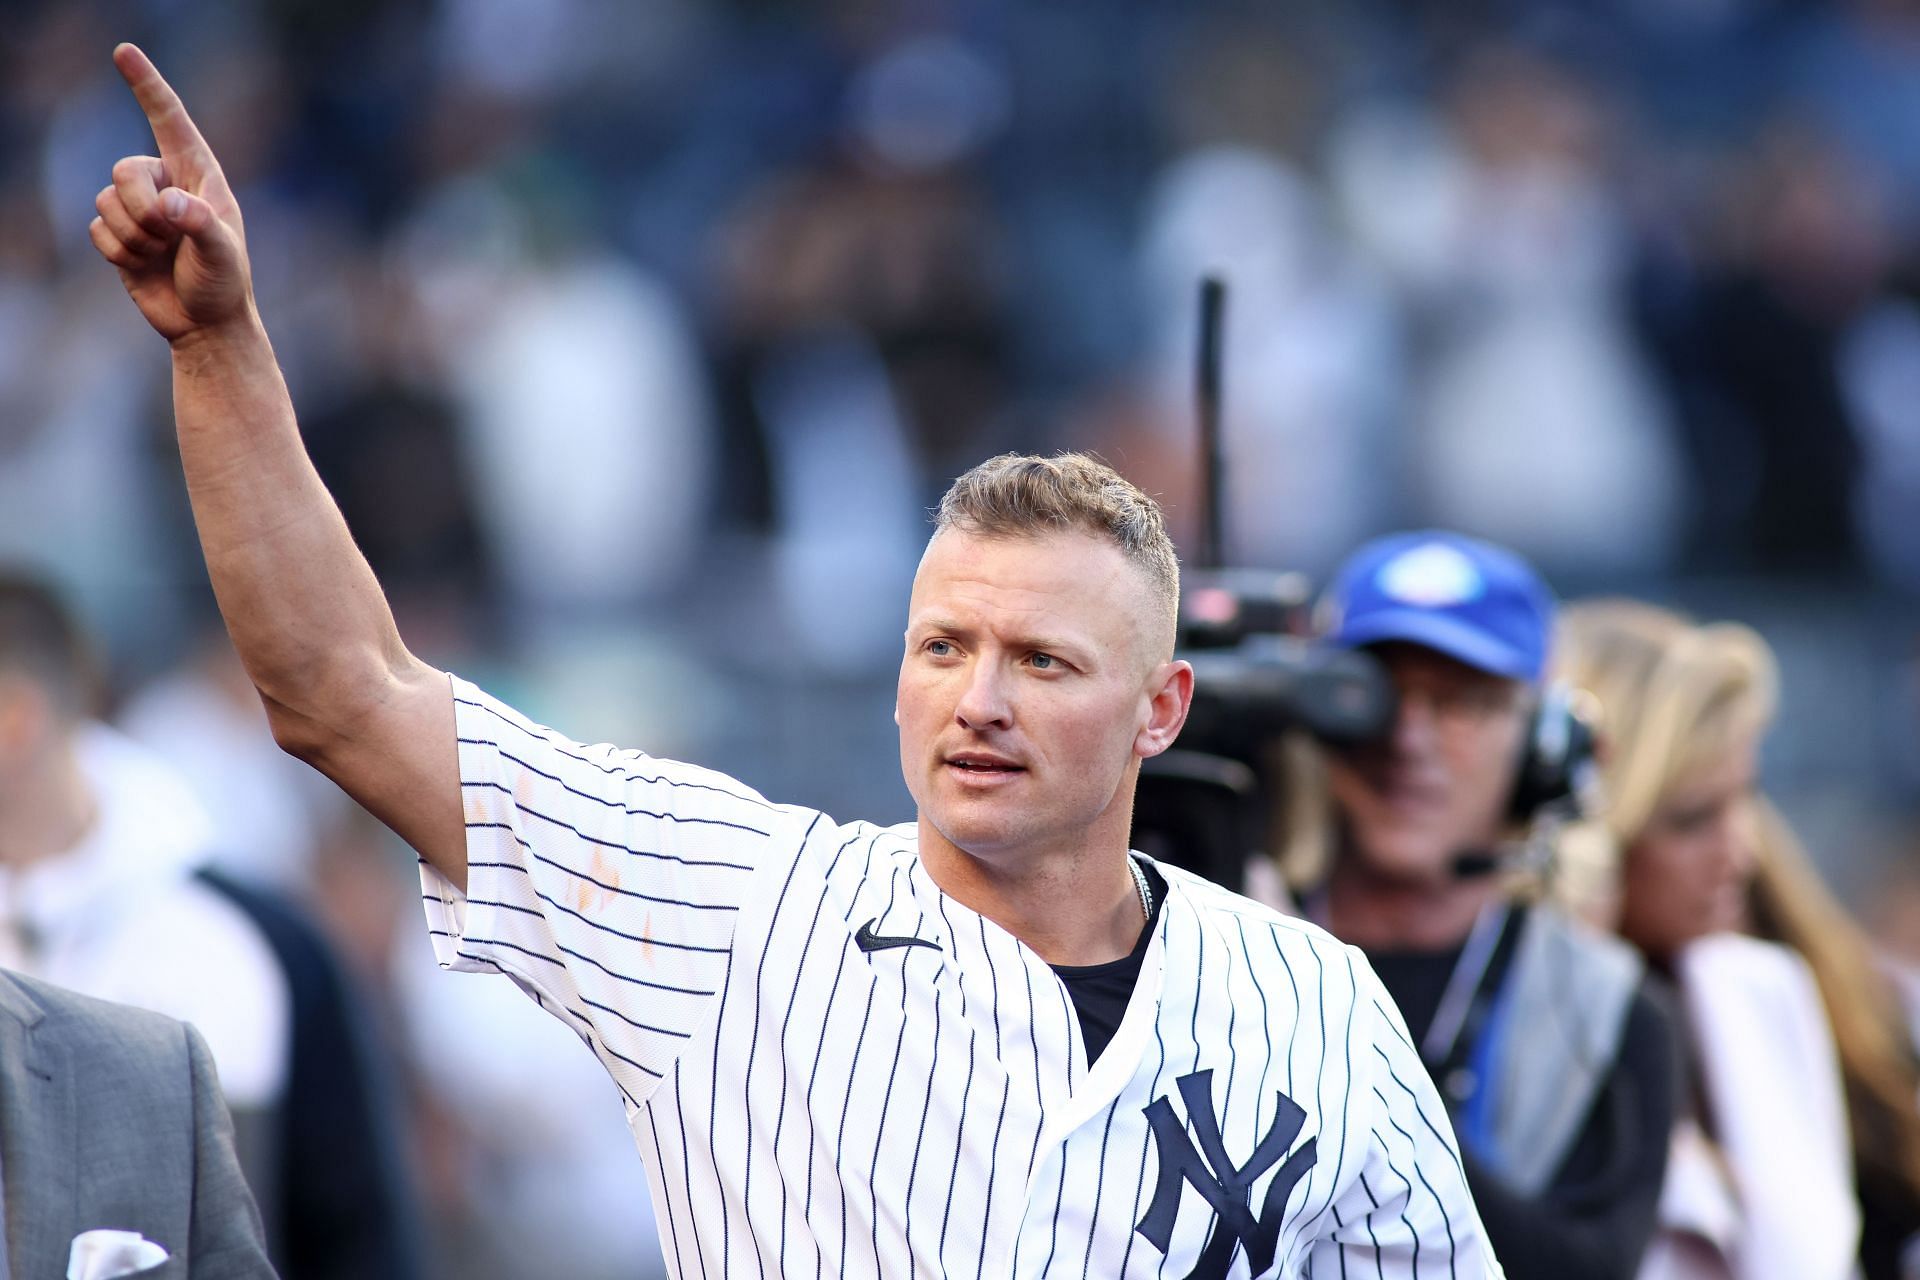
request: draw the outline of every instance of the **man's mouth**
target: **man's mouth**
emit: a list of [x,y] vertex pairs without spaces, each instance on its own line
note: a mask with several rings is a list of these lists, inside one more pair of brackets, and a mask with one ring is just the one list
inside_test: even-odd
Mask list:
[[1013,761],[994,756],[974,753],[964,753],[947,757],[945,764],[965,774],[984,777],[1024,772],[1024,767]]

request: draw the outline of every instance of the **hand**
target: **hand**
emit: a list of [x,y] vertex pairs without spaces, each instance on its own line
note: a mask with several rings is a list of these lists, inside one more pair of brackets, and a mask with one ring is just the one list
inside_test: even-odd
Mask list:
[[125,288],[148,322],[171,343],[252,316],[253,299],[240,212],[215,157],[174,92],[141,49],[123,43],[114,50],[115,63],[143,109],[158,145],[159,156],[129,156],[114,164],[113,182],[95,197],[98,214],[88,228],[96,249],[118,268]]

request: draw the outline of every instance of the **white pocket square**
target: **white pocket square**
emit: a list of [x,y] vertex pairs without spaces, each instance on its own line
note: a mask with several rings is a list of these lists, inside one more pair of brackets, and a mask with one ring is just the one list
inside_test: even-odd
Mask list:
[[66,1276],[68,1280],[108,1280],[131,1275],[159,1266],[168,1260],[169,1255],[163,1247],[133,1231],[101,1228],[83,1232],[72,1240]]

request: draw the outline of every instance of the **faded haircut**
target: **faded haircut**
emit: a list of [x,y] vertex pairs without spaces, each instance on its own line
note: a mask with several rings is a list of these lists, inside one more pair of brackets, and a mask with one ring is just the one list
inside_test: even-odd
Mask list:
[[934,517],[936,532],[948,530],[992,538],[1033,537],[1072,531],[1086,532],[1110,541],[1144,577],[1164,615],[1162,632],[1170,648],[1177,618],[1180,592],[1179,562],[1157,502],[1109,466],[1089,454],[1072,452],[1046,456],[1010,453],[988,459],[957,478],[942,499]]

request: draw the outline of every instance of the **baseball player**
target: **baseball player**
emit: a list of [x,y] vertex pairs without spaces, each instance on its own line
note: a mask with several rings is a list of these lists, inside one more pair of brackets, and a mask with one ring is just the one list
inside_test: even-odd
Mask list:
[[898,689],[901,760],[918,821],[885,828],[770,802],[730,777],[633,752],[572,742],[407,652],[376,583],[303,453],[287,394],[253,303],[240,215],[213,156],[172,91],[136,48],[114,54],[153,127],[160,155],[119,161],[91,232],[145,317],[172,345],[178,436],[204,552],[229,628],[285,747],[317,766],[420,851],[429,928],[447,967],[505,973],[589,1044],[619,1086],[679,1276],[1478,1277],[1501,1274],[1485,1243],[1446,1116],[1393,1007],[1359,954],[1314,929],[1127,851],[1138,762],[1172,743],[1188,711],[1192,672],[1172,656],[1178,568],[1155,506],[1122,478],[1087,458],[997,458],[961,478],[947,496],[913,588]]

